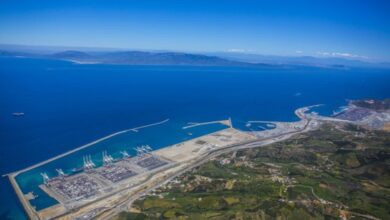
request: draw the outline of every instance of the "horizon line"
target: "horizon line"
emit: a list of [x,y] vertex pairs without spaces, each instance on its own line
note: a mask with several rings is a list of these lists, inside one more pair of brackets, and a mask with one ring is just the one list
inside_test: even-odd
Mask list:
[[[112,52],[119,51],[130,51],[153,52],[166,52],[189,53],[217,56],[218,53],[244,55],[266,56],[273,57],[297,57],[295,58],[304,57],[311,57],[321,59],[329,59],[331,58],[365,62],[372,63],[390,63],[390,60],[381,59],[361,56],[337,56],[342,53],[335,53],[321,52],[317,52],[313,54],[302,53],[302,52],[294,54],[269,54],[257,52],[256,51],[231,49],[219,50],[208,51],[200,50],[185,50],[163,49],[153,49],[131,48],[124,47],[88,46],[76,46],[54,45],[38,45],[10,43],[0,43],[0,51],[5,49],[1,47],[17,47],[15,48],[5,48],[8,49],[31,50],[36,52],[40,49],[46,52],[62,52],[70,50],[79,50],[82,52],[103,52],[108,51]],[[327,53],[328,55],[323,55]]]

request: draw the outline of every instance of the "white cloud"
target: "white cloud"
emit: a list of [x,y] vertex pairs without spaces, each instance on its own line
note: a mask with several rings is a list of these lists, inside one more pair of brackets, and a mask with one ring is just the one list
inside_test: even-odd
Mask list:
[[302,54],[304,52],[300,50],[296,50],[295,53],[300,54]]
[[239,53],[254,52],[254,50],[250,50],[244,49],[232,48],[234,49],[227,49],[226,51],[228,52]]
[[343,52],[321,52],[321,51],[316,53],[318,56],[333,57],[351,58],[355,58],[366,59],[369,57],[354,54]]
[[328,52],[317,52],[316,54],[320,56],[330,56],[330,53]]

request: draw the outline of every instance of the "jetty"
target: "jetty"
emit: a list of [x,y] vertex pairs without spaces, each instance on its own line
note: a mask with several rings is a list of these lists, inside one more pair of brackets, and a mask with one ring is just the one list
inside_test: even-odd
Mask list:
[[221,120],[205,122],[189,122],[187,126],[182,127],[182,129],[187,129],[199,126],[201,126],[213,124],[223,124],[229,127],[233,127],[232,125],[231,118],[230,118],[226,120]]

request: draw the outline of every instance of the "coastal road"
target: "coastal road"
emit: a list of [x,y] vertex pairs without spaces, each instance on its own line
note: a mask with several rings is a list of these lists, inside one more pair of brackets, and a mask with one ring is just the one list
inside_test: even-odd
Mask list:
[[[165,184],[188,171],[189,171],[199,166],[213,158],[223,154],[235,151],[244,149],[255,148],[264,146],[287,139],[294,135],[306,132],[310,130],[309,125],[312,119],[306,119],[304,114],[301,112],[296,112],[299,117],[306,122],[304,127],[301,129],[296,131],[292,131],[265,138],[261,138],[256,140],[249,141],[245,143],[241,143],[225,147],[226,148],[216,149],[208,152],[195,161],[185,162],[191,164],[180,171],[173,174],[153,184],[148,188],[144,190],[138,192],[131,196],[126,200],[121,203],[117,204],[114,208],[106,211],[100,215],[96,216],[97,219],[101,219],[108,220],[114,218],[119,212],[128,210],[132,203],[141,197]],[[306,109],[302,109],[303,113]]]

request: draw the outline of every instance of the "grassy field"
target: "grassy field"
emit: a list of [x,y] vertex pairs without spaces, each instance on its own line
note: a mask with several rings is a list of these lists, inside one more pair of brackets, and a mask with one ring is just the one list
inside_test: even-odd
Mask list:
[[134,212],[120,214],[117,219],[255,219],[340,219],[340,217],[362,219],[373,217],[383,219],[390,219],[390,134],[382,131],[370,131],[352,126],[336,127],[332,125],[324,125],[319,130],[301,135],[289,140],[264,147],[223,155],[191,171],[184,174],[165,186],[158,189],[150,195],[138,200],[134,204]]

